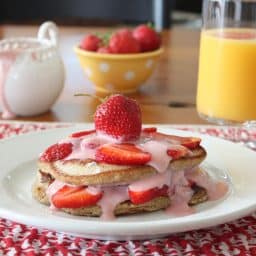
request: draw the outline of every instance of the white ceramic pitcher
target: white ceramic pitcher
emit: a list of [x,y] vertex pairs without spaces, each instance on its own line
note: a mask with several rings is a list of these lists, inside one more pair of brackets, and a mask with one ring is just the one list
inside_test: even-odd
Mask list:
[[0,41],[0,98],[2,105],[2,118],[12,118],[16,116],[31,116],[40,114],[48,111],[55,102],[63,89],[64,83],[64,66],[60,55],[57,48],[58,44],[58,31],[56,25],[52,22],[46,22],[40,26],[37,38],[22,37],[5,39]]

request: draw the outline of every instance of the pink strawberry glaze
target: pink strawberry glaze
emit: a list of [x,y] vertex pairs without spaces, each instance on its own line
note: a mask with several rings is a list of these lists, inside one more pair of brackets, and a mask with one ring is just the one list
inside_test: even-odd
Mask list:
[[2,118],[5,119],[10,119],[15,117],[15,114],[12,112],[5,96],[5,85],[10,68],[11,68],[15,61],[17,57],[17,53],[11,52],[4,52],[0,53],[0,96],[2,103],[3,110],[2,114]]
[[[183,146],[176,144],[174,145],[163,140],[163,138],[155,139],[142,137],[136,144],[142,150],[151,154],[152,158],[147,164],[152,166],[157,169],[159,173],[150,177],[125,185],[120,186],[116,185],[91,187],[90,185],[87,189],[95,193],[102,191],[104,196],[102,198],[98,203],[102,210],[102,214],[101,218],[105,220],[112,220],[114,217],[114,210],[117,204],[129,199],[128,193],[128,189],[135,192],[148,190],[156,187],[160,188],[164,185],[169,185],[169,195],[171,202],[171,206],[166,211],[167,214],[174,216],[182,216],[191,214],[195,212],[194,208],[188,206],[188,203],[193,193],[188,181],[193,181],[198,185],[206,189],[210,200],[217,200],[224,196],[228,190],[228,185],[223,182],[218,182],[211,179],[208,174],[203,171],[193,170],[173,171],[168,169],[169,162],[172,158],[167,155],[167,149],[172,148],[178,149],[179,147],[182,151]],[[107,143],[118,143],[118,141],[108,136],[96,133],[77,138],[73,138],[69,137],[61,142],[69,142],[73,144],[73,151],[65,160],[77,158],[82,159],[94,158],[97,147]],[[47,191],[49,198],[60,189],[63,184],[58,183],[54,186],[55,180]]]
[[217,200],[225,195],[228,191],[228,185],[222,181],[213,181],[211,177],[208,174],[208,173],[198,170],[194,172],[188,172],[186,176],[188,179],[196,183],[197,185],[202,187],[206,189],[207,191],[208,196],[209,200]]
[[166,213],[170,215],[177,216],[183,216],[188,215],[194,213],[194,209],[188,206],[188,203],[191,198],[193,194],[193,190],[190,188],[189,183],[186,177],[185,176],[185,171],[176,171],[172,176],[170,189],[169,190],[169,195],[171,202],[171,206],[166,209]]
[[96,195],[101,193],[102,192],[102,188],[101,190],[100,186],[88,186],[86,189],[86,190],[89,194]]
[[114,210],[115,208],[118,204],[127,200],[129,200],[129,194],[128,196],[127,186],[114,186],[110,187],[104,187],[103,190],[104,195],[98,203],[99,206],[101,206],[102,212],[101,219],[106,220],[111,220],[115,219]]
[[165,172],[154,175],[151,176],[144,179],[140,180],[134,182],[129,185],[129,190],[136,192],[145,191],[156,187],[160,188],[166,185],[169,187],[170,187],[171,178],[172,174],[171,170],[170,170],[165,171]]
[[105,135],[93,133],[93,134],[86,135],[82,137],[76,138],[74,138],[70,137],[62,141],[66,143],[69,142],[73,144],[73,150],[71,154],[63,160],[78,159],[95,159],[95,153],[98,146],[108,143],[118,143],[116,142],[118,141],[111,137]]
[[[118,143],[120,142],[113,138],[102,134],[95,134],[97,133],[78,138],[74,138],[70,137],[66,139],[61,141],[61,143],[73,143],[73,152],[67,157],[63,160],[78,159],[95,159],[95,154],[98,147],[104,144],[111,143]],[[177,148],[177,145],[173,145],[162,140],[161,141],[153,140],[145,141],[147,140],[141,140],[134,144],[142,150],[150,153],[152,157],[151,161],[147,163],[149,165],[155,168],[160,172],[164,172],[167,168],[171,159],[171,157],[167,155],[167,149],[173,147]],[[183,146],[178,146],[181,147]]]
[[195,212],[194,208],[188,206],[188,202],[193,194],[193,190],[190,187],[188,181],[194,181],[197,185],[206,189],[209,201],[217,200],[223,197],[227,194],[229,188],[226,182],[220,181],[216,181],[211,178],[206,172],[199,169],[193,170],[181,171],[175,172],[175,175],[172,175],[172,180],[170,189],[170,193],[171,205],[166,211],[168,214],[176,216],[182,216],[189,215]]
[[167,155],[167,149],[171,147],[169,143],[163,141],[151,140],[150,141],[146,141],[145,143],[139,145],[139,148],[142,150],[151,154],[151,160],[147,164],[153,167],[159,171],[161,173],[166,171],[168,167],[171,157]]

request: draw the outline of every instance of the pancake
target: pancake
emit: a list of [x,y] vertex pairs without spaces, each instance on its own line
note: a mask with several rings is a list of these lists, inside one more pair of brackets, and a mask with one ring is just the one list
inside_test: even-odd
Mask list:
[[[141,204],[133,204],[131,201],[127,200],[118,204],[115,208],[114,213],[117,216],[122,215],[126,215],[157,211],[166,208],[170,206],[171,202],[168,196],[159,196],[145,203]],[[45,179],[39,171],[37,177],[32,187],[32,194],[35,199],[41,203],[46,205],[50,205],[49,199],[46,193],[46,191],[51,182],[51,179]],[[73,208],[63,208],[57,209],[73,215],[85,216],[90,217],[97,217],[101,216],[102,211],[100,206],[96,205],[94,206],[77,208],[71,209]],[[202,188],[197,186],[193,186],[194,193],[189,202],[189,205],[192,206],[196,205],[205,201],[208,199],[206,190]]]
[[[116,165],[104,163],[98,163],[90,159],[82,160],[74,159],[69,160],[61,160],[52,162],[38,161],[38,165],[39,169],[46,173],[50,174],[53,178],[64,182],[73,185],[97,185],[120,184],[124,184],[151,176],[159,172],[153,167],[148,165],[140,165],[136,166],[132,165]],[[199,145],[196,149],[190,150],[190,154],[188,156],[173,160],[170,161],[169,168],[173,171],[177,171],[186,169],[190,169],[200,164],[204,160],[206,156],[206,152],[204,148]]]

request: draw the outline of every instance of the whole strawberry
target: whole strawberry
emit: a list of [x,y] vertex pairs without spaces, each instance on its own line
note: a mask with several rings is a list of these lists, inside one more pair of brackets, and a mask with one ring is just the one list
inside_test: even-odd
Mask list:
[[132,99],[119,94],[117,94],[109,97],[105,102],[98,106],[94,116],[94,120],[96,132],[106,134],[111,136],[121,141],[121,142],[137,140],[140,136],[142,126],[141,117],[141,111],[139,106],[137,102]]
[[158,49],[160,47],[161,41],[159,36],[154,29],[153,29],[146,25],[139,25],[139,26],[135,28],[133,32],[133,36],[140,44],[141,50],[142,52],[151,51]]
[[80,44],[80,48],[84,50],[91,51],[97,51],[101,44],[102,44],[101,39],[97,36],[92,34],[88,34],[90,35],[85,36],[81,42]]
[[138,41],[134,38],[131,31],[127,29],[123,29],[114,33],[111,37],[109,41],[109,46],[110,48],[112,53],[122,54],[123,53],[139,53],[140,51],[140,45]]

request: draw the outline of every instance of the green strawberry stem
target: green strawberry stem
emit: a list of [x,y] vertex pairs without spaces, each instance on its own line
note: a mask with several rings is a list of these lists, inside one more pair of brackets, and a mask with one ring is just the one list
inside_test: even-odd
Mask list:
[[100,33],[98,32],[94,34],[102,40],[102,46],[107,46],[109,43],[110,37],[111,37],[113,33],[112,31],[109,31],[105,33]]
[[150,28],[155,29],[154,24],[152,22],[148,22],[146,25]]
[[102,40],[104,45],[108,45],[109,43],[110,38],[112,34],[112,32],[108,32],[106,33],[102,36]]

